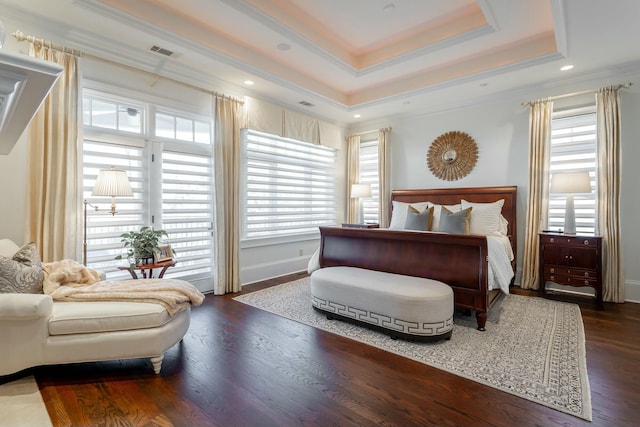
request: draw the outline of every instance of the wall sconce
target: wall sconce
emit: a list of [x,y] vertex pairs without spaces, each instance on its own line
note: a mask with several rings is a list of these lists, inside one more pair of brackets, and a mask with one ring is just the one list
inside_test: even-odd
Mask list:
[[[124,196],[133,196],[133,192],[128,178],[124,170],[116,170],[114,166],[106,170],[100,170],[91,194],[93,196],[111,196],[111,207],[110,212],[113,216],[117,213],[116,208],[115,197]],[[87,265],[87,205],[91,206],[98,212],[99,207],[92,205],[85,198],[84,202],[83,245],[83,265]]]
[[588,172],[577,172],[573,173],[556,173],[552,175],[550,193],[566,193],[566,198],[565,217],[564,234],[571,235],[576,235],[576,230],[574,196],[575,193],[591,193],[592,189],[590,179]]
[[362,199],[371,197],[371,184],[352,184],[351,189],[351,193],[350,197],[358,199],[358,223],[364,223],[364,215],[363,208]]

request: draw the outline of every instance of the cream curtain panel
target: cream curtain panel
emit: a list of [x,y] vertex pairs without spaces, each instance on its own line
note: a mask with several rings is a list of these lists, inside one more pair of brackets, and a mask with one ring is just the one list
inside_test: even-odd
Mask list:
[[390,180],[389,137],[389,129],[380,129],[378,136],[378,165],[379,187],[379,223],[381,228],[388,228],[390,221],[390,195],[391,191],[390,184]]
[[622,257],[620,229],[620,189],[621,185],[620,172],[621,163],[620,134],[620,100],[618,87],[602,88],[597,95],[597,114],[598,202],[598,233],[602,235],[603,241],[603,301],[624,303],[624,280],[622,272]]
[[360,143],[360,136],[356,135],[348,137],[347,166],[347,194],[348,198],[347,203],[347,222],[354,224],[359,222],[359,199],[355,198],[351,198],[351,189],[353,184],[359,183],[359,165]]
[[35,241],[44,263],[67,258],[76,259],[79,255],[79,239],[81,227],[81,195],[79,141],[79,77],[77,57],[52,49],[31,43],[29,50],[30,56],[60,64],[64,69],[59,79],[32,120],[28,129],[28,172],[25,241]]
[[236,100],[219,97],[215,97],[214,149],[215,195],[214,223],[216,268],[214,282],[214,293],[218,295],[241,290],[240,275],[240,190],[239,186],[240,176],[240,129],[243,118],[243,108],[242,103]]
[[524,250],[523,267],[521,282],[521,287],[525,289],[539,289],[539,250],[538,233],[546,227],[548,207],[549,173],[549,162],[553,105],[551,100],[546,99],[534,101],[530,107],[529,124],[529,174],[528,207],[526,216]]

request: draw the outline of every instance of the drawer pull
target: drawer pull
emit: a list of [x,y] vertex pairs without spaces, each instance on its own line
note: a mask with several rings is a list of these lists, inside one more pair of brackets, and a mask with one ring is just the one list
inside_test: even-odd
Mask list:
[[555,239],[554,238],[550,238],[550,243],[554,243]]
[[551,268],[550,271],[551,273],[555,273],[555,269],[553,268]]
[[587,280],[584,281],[585,286],[588,286],[589,285],[589,281]]
[[550,281],[555,281],[555,279],[554,275],[551,275],[550,277]]
[[584,277],[589,278],[590,277],[589,272],[585,272],[584,275]]
[[584,240],[584,245],[587,246],[590,244],[589,240]]

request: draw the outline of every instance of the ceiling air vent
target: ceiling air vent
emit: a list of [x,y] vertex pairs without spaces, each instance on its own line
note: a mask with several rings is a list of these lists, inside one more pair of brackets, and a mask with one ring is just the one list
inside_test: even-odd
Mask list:
[[307,107],[314,107],[314,104],[310,103],[306,101],[300,101],[299,104],[304,106]]
[[151,51],[156,52],[163,55],[167,56],[171,56],[175,53],[174,52],[167,49],[162,48],[158,46],[155,45],[150,48]]

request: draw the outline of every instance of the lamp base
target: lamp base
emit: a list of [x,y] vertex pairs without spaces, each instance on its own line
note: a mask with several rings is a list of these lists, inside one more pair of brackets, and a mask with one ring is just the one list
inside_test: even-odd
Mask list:
[[563,234],[570,235],[576,235],[575,207],[574,206],[574,198],[573,194],[567,194],[566,198],[565,217],[565,223],[564,227]]

